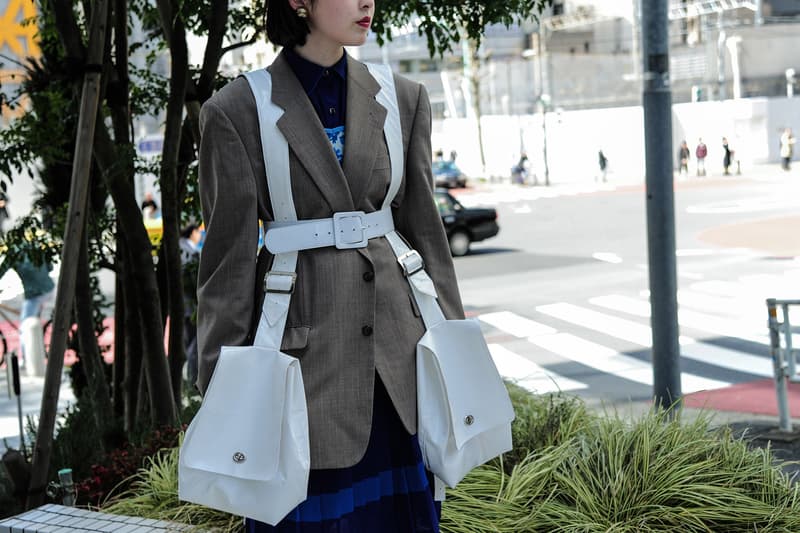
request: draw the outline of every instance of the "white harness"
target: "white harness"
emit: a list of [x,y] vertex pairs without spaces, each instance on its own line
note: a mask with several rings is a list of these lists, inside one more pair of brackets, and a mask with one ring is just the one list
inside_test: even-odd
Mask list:
[[401,123],[393,75],[388,65],[367,64],[370,74],[382,85],[375,99],[388,110],[383,128],[391,163],[391,182],[380,210],[370,213],[361,211],[337,212],[330,218],[298,221],[291,189],[288,143],[277,127],[277,122],[284,111],[271,101],[272,80],[269,72],[264,69],[244,74],[254,94],[257,107],[268,186],[274,221],[268,224],[265,239],[266,248],[276,257],[264,281],[265,297],[261,321],[266,321],[265,327],[259,326],[254,344],[268,346],[279,349],[285,326],[291,296],[296,280],[297,252],[304,250],[333,246],[339,249],[351,249],[367,247],[369,239],[383,237],[387,239],[409,281],[425,325],[429,328],[445,319],[436,299],[436,292],[432,281],[424,270],[424,263],[419,253],[410,249],[395,231],[391,205],[400,187],[404,172]]

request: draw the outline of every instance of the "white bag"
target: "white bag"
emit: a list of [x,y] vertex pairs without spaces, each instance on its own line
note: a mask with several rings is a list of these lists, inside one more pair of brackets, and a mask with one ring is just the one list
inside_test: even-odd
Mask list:
[[418,436],[424,461],[429,470],[450,487],[454,487],[472,469],[512,449],[511,423],[515,416],[505,387],[492,360],[478,323],[471,320],[445,320],[429,328],[417,345],[417,374]]
[[256,346],[226,347],[222,350],[201,407],[188,428],[180,451],[179,470],[179,499],[203,505],[237,515],[246,516],[274,525],[306,498],[310,464],[310,453],[305,393],[298,360],[277,350]]

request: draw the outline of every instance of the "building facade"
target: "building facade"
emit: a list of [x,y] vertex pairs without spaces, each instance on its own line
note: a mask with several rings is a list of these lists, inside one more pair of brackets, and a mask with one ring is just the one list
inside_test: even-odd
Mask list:
[[[510,27],[488,27],[480,49],[480,97],[482,114],[524,114],[538,111],[543,94],[549,108],[563,110],[638,105],[641,98],[641,0],[556,0],[541,18],[542,24],[530,20]],[[762,96],[784,96],[800,88],[792,69],[800,73],[800,63],[793,51],[800,47],[800,2],[787,0],[672,0],[669,7],[671,47],[670,58],[673,98],[676,103]],[[462,47],[457,45],[444,57],[430,58],[424,38],[411,33],[397,36],[381,49],[373,38],[357,51],[362,60],[389,63],[399,72],[425,84],[430,94],[435,118],[451,118],[469,116]]]

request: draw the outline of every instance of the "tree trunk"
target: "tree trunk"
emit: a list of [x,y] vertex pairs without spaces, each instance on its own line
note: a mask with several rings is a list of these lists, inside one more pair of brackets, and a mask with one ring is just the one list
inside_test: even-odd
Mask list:
[[479,150],[483,178],[486,177],[486,164],[481,122],[482,112],[481,106],[480,77],[480,71],[481,59],[479,53],[479,46],[476,40],[472,39],[468,39],[469,73],[469,84],[473,109],[476,120]]
[[138,404],[140,400],[139,391],[139,382],[141,378],[143,355],[143,337],[141,321],[138,310],[139,304],[138,290],[134,282],[127,265],[128,261],[127,247],[124,243],[124,239],[119,237],[118,241],[123,247],[121,257],[126,258],[126,266],[121,268],[126,332],[125,341],[124,392],[124,423],[125,431],[130,434],[137,427]]
[[98,346],[92,309],[92,298],[88,257],[88,239],[84,236],[79,256],[76,282],[74,303],[76,320],[78,325],[77,332],[81,357],[81,363],[87,378],[89,395],[91,399],[92,411],[99,434],[105,436],[113,425],[112,407],[104,369],[105,365],[101,357]]
[[171,372],[172,390],[176,405],[180,405],[182,388],[182,369],[185,358],[183,327],[184,304],[183,300],[182,273],[179,246],[179,209],[177,189],[178,168],[183,120],[183,109],[187,90],[188,70],[188,52],[183,22],[176,5],[166,0],[158,0],[162,26],[170,44],[171,60],[170,93],[167,106],[166,119],[160,178],[163,222],[162,247],[167,276],[167,289],[169,305],[169,360]]
[[140,209],[135,199],[133,189],[125,172],[117,163],[117,153],[108,133],[100,123],[95,141],[95,156],[118,213],[120,225],[119,229],[123,234],[128,246],[130,281],[136,289],[139,300],[137,306],[144,335],[143,355],[151,363],[146,366],[148,373],[148,382],[151,388],[150,394],[155,395],[156,401],[152,406],[153,420],[158,425],[171,425],[177,423],[177,408],[172,394],[170,376],[163,345],[163,329],[159,315],[160,300],[152,262],[151,245],[143,223]]
[[127,299],[124,292],[124,286],[120,272],[123,268],[120,261],[121,254],[117,253],[116,259],[117,269],[117,274],[115,282],[114,341],[114,360],[112,370],[112,402],[115,419],[123,422],[124,428],[125,412],[125,402],[124,385],[127,356],[127,345],[126,338],[128,330],[126,323],[125,303]]

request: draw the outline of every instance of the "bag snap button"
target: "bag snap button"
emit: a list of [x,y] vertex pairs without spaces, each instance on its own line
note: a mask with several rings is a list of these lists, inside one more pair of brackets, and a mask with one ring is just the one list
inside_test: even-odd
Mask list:
[[464,420],[465,424],[468,426],[472,425],[474,423],[474,419],[473,415],[467,415]]
[[240,452],[237,452],[233,454],[233,461],[238,464],[242,463],[246,461],[246,455]]

